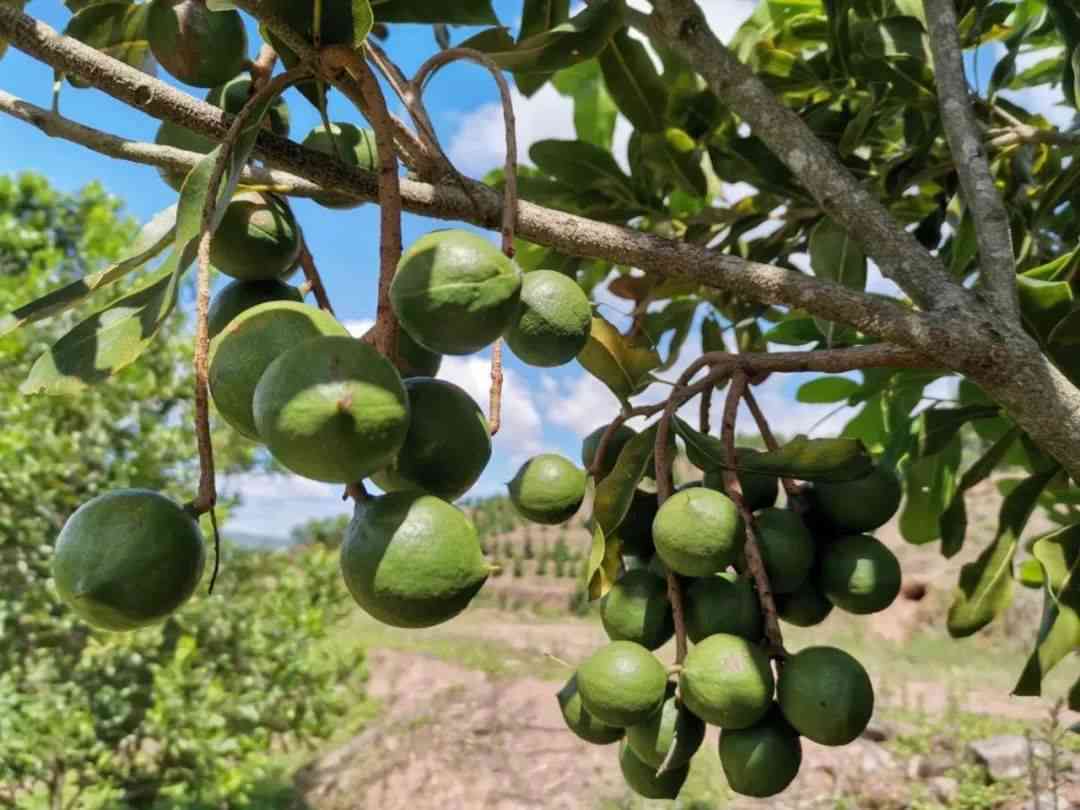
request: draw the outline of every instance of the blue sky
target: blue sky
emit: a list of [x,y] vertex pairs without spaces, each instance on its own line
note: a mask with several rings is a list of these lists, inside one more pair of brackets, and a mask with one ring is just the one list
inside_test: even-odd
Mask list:
[[[526,458],[540,451],[561,452],[576,460],[582,436],[610,419],[617,407],[614,398],[575,363],[556,369],[530,369],[507,352],[503,431],[496,437],[494,459],[473,494],[497,492]],[[43,172],[60,188],[73,191],[96,179],[126,203],[126,211],[141,221],[174,202],[176,197],[152,168],[114,161],[67,142],[55,140],[9,117],[0,116],[0,173],[33,170]],[[347,212],[331,211],[298,199],[293,204],[340,317],[360,329],[374,317],[378,254],[377,210],[372,204]],[[461,171],[475,177],[500,164],[504,154],[501,116],[493,83],[479,68],[464,66],[444,70],[431,85],[426,97],[434,122],[449,156]],[[311,518],[343,513],[348,509],[338,496],[341,489],[285,476],[246,476],[221,483],[227,493],[240,493],[244,502],[229,525],[234,530],[284,536],[292,526]],[[158,123],[96,91],[64,87],[60,108],[67,117],[137,140],[153,141]],[[573,138],[572,107],[548,85],[530,100],[515,95],[520,155],[526,155],[529,144],[545,138]],[[829,409],[824,407],[791,406],[801,376],[774,377],[758,394],[781,432],[805,431]],[[42,106],[50,105],[52,71],[11,48],[0,66],[0,88]],[[396,26],[386,46],[394,60],[410,75],[436,48],[429,26]],[[484,405],[488,382],[487,355],[446,359],[441,376],[459,383]],[[704,0],[703,5],[719,35],[726,38],[753,9],[750,0]],[[292,114],[292,137],[298,140],[319,122],[314,109],[292,90],[287,96]],[[26,11],[61,30],[70,16],[59,0],[33,0]],[[443,223],[406,214],[404,228],[406,244]],[[501,21],[514,28],[520,19],[521,0],[494,0]],[[363,123],[339,97],[331,103],[331,119]],[[630,129],[623,120],[616,131],[616,155],[621,158]],[[610,318],[618,315],[619,301],[608,298],[603,313]],[[818,428],[823,434],[842,426],[844,415]],[[1027,99],[1048,110],[1055,98]],[[891,287],[878,276],[875,286],[883,292]],[[456,42],[471,32],[461,28],[453,33]],[[251,46],[254,52],[258,38],[252,26]],[[201,97],[205,91],[183,88]]]

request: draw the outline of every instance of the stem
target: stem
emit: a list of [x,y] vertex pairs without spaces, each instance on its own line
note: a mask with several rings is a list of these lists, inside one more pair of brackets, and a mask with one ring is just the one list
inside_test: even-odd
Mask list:
[[971,105],[954,0],[924,0],[924,4],[935,68],[934,72],[944,129],[963,192],[964,200],[973,218],[979,250],[980,266],[979,286],[993,304],[1005,316],[1015,320],[1019,318],[1019,303],[1017,291],[1015,258],[1009,216],[992,174],[983,141],[982,129]]
[[750,572],[754,580],[765,621],[765,634],[771,656],[782,659],[786,657],[774,599],[762,556],[758,546],[753,515],[746,505],[736,471],[735,430],[738,407],[747,389],[747,376],[741,369],[733,374],[725,404],[722,428],[722,438],[728,465],[722,472],[728,496],[733,500],[742,518],[745,529],[744,555]]
[[398,356],[397,347],[399,326],[390,302],[390,287],[402,253],[402,234],[401,225],[402,203],[392,123],[381,88],[370,68],[359,54],[346,46],[331,46],[322,51],[323,65],[332,70],[344,70],[359,87],[361,97],[357,99],[354,93],[347,93],[365,112],[374,131],[379,158],[380,250],[380,268],[375,340],[376,349],[396,364]]
[[504,379],[502,360],[502,339],[496,341],[492,349],[491,370],[491,383],[489,405],[489,428],[491,436],[496,436],[501,426],[501,411],[502,391]]
[[675,628],[676,648],[675,664],[681,666],[685,660],[688,650],[687,636],[685,620],[685,604],[681,584],[676,573],[670,569],[666,569],[666,574],[668,598],[671,603]]
[[[766,447],[771,451],[779,450],[779,444],[771,430],[770,426],[753,393],[751,387],[747,386],[743,394],[743,399],[754,418]],[[791,478],[783,477],[781,481],[790,502],[802,495],[801,487]]]
[[252,92],[256,92],[270,80],[278,57],[277,53],[269,43],[264,43],[261,47],[257,58],[250,64],[248,69],[252,79]]
[[639,416],[652,416],[664,409],[664,402],[655,405],[641,406],[631,409],[625,410],[616,417],[606,428],[597,447],[592,464],[588,472],[596,478],[600,479],[599,472],[603,466],[603,461],[613,436],[626,421]]
[[714,389],[706,389],[703,393],[700,403],[699,420],[699,428],[700,432],[707,435],[710,431],[711,427],[710,423],[713,394]]
[[306,285],[314,295],[320,308],[334,317],[335,313],[313,257],[304,239],[300,255],[300,264],[306,279]]

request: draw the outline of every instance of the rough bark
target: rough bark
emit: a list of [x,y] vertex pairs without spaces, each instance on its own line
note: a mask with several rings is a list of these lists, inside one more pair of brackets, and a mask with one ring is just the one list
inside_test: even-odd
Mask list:
[[945,131],[963,192],[964,200],[974,221],[979,249],[980,287],[986,297],[1006,318],[1019,318],[1019,305],[1016,286],[1016,269],[1009,216],[991,173],[981,130],[970,101],[956,14],[953,0],[925,0],[924,4],[928,23],[935,68],[935,78]]
[[[797,175],[820,195],[823,207],[843,222],[887,271],[926,307],[920,312],[883,298],[855,291],[789,270],[716,253],[689,244],[594,221],[522,202],[516,230],[525,239],[577,256],[603,259],[667,276],[685,277],[756,300],[805,309],[823,318],[850,324],[867,334],[920,352],[933,364],[967,375],[1003,406],[1023,428],[1075,476],[1080,476],[1080,393],[1043,355],[1036,344],[1017,324],[1002,321],[997,312],[948,279],[940,265],[891,219],[885,209],[853,180],[792,112],[779,109],[759,81],[712,36],[697,6],[688,0],[656,0],[657,8],[667,11],[664,28],[720,95],[743,115],[742,104],[756,116],[755,130],[791,164]],[[172,121],[220,141],[233,117],[70,38],[9,6],[0,6],[0,36],[10,39],[13,46],[157,118]],[[377,200],[377,175],[344,166],[332,158],[263,131],[256,151],[269,165],[293,175],[289,182],[309,183],[363,200]],[[496,231],[501,227],[502,201],[497,191],[471,180],[466,189],[402,180],[402,194],[406,210],[438,218],[465,221]],[[111,142],[128,159],[180,162],[178,150],[154,154],[150,145]],[[689,9],[681,22],[671,16],[680,9]],[[50,134],[75,135],[70,128]]]

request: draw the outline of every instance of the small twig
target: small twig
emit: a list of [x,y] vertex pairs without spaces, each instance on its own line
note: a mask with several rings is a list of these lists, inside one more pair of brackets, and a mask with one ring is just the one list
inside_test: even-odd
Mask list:
[[305,285],[309,291],[313,293],[317,303],[320,308],[334,317],[335,313],[317,267],[305,239],[303,242],[299,258],[300,265],[306,278]]
[[356,482],[347,486],[345,492],[342,497],[342,500],[346,500],[351,497],[355,502],[360,503],[369,500],[371,497],[364,486],[363,482]]
[[281,75],[269,82],[253,95],[234,119],[217,155],[209,181],[204,201],[198,250],[197,315],[194,359],[195,383],[196,434],[200,464],[200,479],[196,510],[200,514],[213,510],[216,504],[216,489],[213,451],[209,417],[208,376],[209,338],[208,315],[210,299],[210,254],[212,237],[220,219],[218,215],[220,186],[236,143],[252,115],[266,99],[277,95],[308,73],[307,68],[297,68]]
[[502,339],[496,341],[492,349],[490,398],[489,407],[489,427],[491,436],[496,436],[501,426],[501,411],[502,391],[504,379],[502,360]]
[[257,58],[250,63],[248,67],[252,83],[252,93],[256,92],[270,80],[278,57],[277,53],[269,43],[264,43],[260,49]]
[[402,205],[397,158],[394,145],[393,129],[385,98],[377,80],[363,57],[347,46],[331,46],[322,51],[323,64],[330,70],[343,70],[359,85],[361,98],[356,100],[354,93],[350,97],[355,101],[362,101],[370,123],[375,133],[379,162],[380,244],[380,267],[375,344],[381,353],[396,363],[399,326],[390,302],[390,286],[402,253],[402,236],[401,225]]
[[425,84],[438,70],[455,61],[470,61],[486,68],[497,84],[501,99],[506,140],[505,184],[502,227],[503,249],[507,256],[514,258],[514,236],[518,213],[516,121],[513,106],[513,100],[509,85],[502,71],[490,57],[479,51],[466,48],[453,48],[434,55],[419,69],[412,82],[422,95]]
[[681,667],[686,657],[688,649],[686,626],[685,619],[684,598],[678,576],[673,570],[667,567],[666,574],[668,599],[671,603],[675,628],[676,648],[675,664]]
[[212,595],[214,590],[220,569],[221,553],[220,535],[216,515],[216,510],[212,508],[208,512],[211,524],[213,536],[215,558],[210,582],[208,588],[208,594]]
[[[517,160],[516,125],[512,95],[507,81],[500,68],[486,55],[481,52],[464,48],[452,48],[436,54],[421,66],[403,99],[412,113],[415,107],[422,117],[413,116],[421,132],[426,129],[433,148],[444,158],[421,101],[425,84],[438,70],[456,61],[471,61],[487,69],[494,79],[500,92],[504,122],[506,146],[505,180],[502,225],[502,251],[511,260],[515,255],[515,230],[518,217]],[[501,341],[496,341],[492,351],[489,421],[492,436],[498,432],[501,422],[501,409],[503,378]]]
[[598,444],[589,473],[599,479],[599,473],[602,468],[606,453],[615,434],[623,424],[633,418],[642,416],[646,418],[662,411],[665,406],[662,402],[654,405],[641,406],[623,411],[607,426]]
[[[768,450],[773,451],[778,450],[780,446],[771,430],[770,426],[753,393],[751,387],[747,386],[743,395],[743,399],[755,420],[760,434]],[[802,495],[802,489],[792,478],[782,477],[781,481],[790,502]]]
[[710,432],[711,426],[710,422],[714,388],[704,390],[700,401],[699,422],[699,429],[701,433],[706,435]]
[[771,657],[782,659],[786,656],[775,603],[762,556],[757,541],[754,517],[745,502],[736,471],[735,428],[739,404],[747,389],[747,377],[745,371],[739,370],[733,374],[725,404],[722,428],[722,440],[728,464],[722,471],[726,493],[734,502],[743,520],[745,531],[744,555],[750,572],[754,580],[765,621],[765,631]]

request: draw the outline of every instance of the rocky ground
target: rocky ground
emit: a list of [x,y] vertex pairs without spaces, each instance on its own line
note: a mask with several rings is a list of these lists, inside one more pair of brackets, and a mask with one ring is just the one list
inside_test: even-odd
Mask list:
[[[554,695],[574,664],[606,640],[596,617],[549,616],[571,587],[504,579],[496,582],[486,603],[438,629],[407,634],[386,630],[358,616],[349,629],[369,647],[369,695],[379,703],[379,715],[360,735],[325,753],[297,772],[298,808],[317,810],[413,810],[551,808],[612,810],[663,805],[634,798],[621,781],[614,747],[588,746],[565,731]],[[1080,804],[1080,734],[1055,731],[1080,719],[1062,712],[1053,727],[1053,697],[1063,694],[1080,670],[1072,661],[1048,685],[1046,699],[1019,699],[1008,696],[1038,618],[1036,595],[1023,593],[1005,623],[985,637],[958,644],[943,637],[944,611],[961,559],[944,563],[935,550],[904,547],[893,529],[879,534],[901,554],[910,596],[869,620],[834,614],[820,628],[790,633],[787,646],[797,649],[808,643],[833,643],[855,653],[871,672],[879,699],[874,721],[864,738],[845,748],[827,748],[804,741],[804,762],[796,783],[779,799],[753,802],[729,794],[715,755],[715,732],[702,746],[677,806],[689,810],[765,808],[923,809],[942,807],[1062,810]],[[993,492],[986,488],[973,502],[972,519],[991,527],[997,510]],[[498,604],[529,604],[531,588],[541,611],[499,609]],[[978,552],[976,541],[964,556]]]

